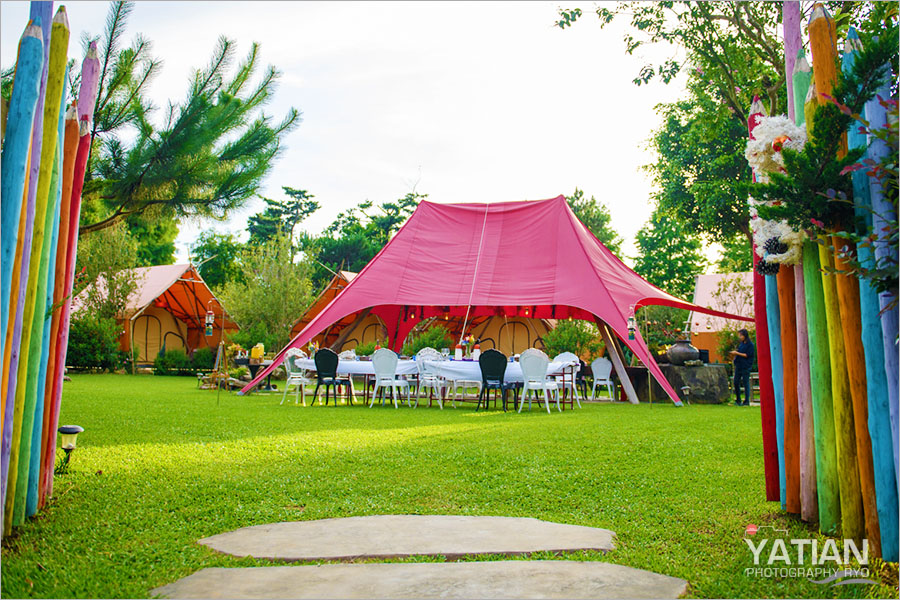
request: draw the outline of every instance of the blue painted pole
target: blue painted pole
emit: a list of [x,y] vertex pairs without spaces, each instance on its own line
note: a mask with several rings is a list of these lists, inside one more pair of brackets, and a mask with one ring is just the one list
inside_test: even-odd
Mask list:
[[786,481],[784,443],[784,403],[783,370],[780,324],[780,310],[777,289],[777,280],[775,275],[765,275],[766,313],[769,337],[769,344],[771,356],[771,368],[775,402],[776,434],[778,453],[780,498],[782,509],[786,509]]

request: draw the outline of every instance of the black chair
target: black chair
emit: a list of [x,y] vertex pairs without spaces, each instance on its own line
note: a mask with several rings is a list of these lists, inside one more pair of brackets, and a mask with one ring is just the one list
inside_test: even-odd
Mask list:
[[339,361],[338,355],[332,350],[328,348],[324,348],[317,351],[314,357],[316,369],[317,382],[312,403],[315,403],[320,386],[325,385],[325,405],[327,406],[329,398],[329,387],[334,389],[335,406],[337,403],[338,387],[345,386],[348,391],[348,404],[352,406],[353,395],[352,390],[352,384],[350,378],[337,378],[337,368]]
[[482,375],[482,387],[476,408],[476,412],[480,407],[483,398],[485,410],[488,408],[490,390],[494,390],[494,404],[496,407],[496,391],[501,392],[503,409],[506,412],[507,400],[507,391],[512,389],[516,395],[516,384],[503,382],[508,360],[504,354],[494,349],[489,349],[481,353],[479,360],[479,364]]
[[586,372],[589,367],[583,360],[579,359],[580,367],[579,371],[576,375],[575,382],[576,387],[582,391],[582,399],[588,399],[587,388],[587,383],[585,377]]

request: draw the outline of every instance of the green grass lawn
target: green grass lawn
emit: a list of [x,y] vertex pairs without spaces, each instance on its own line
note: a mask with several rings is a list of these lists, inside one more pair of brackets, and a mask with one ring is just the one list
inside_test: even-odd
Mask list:
[[797,579],[758,579],[743,575],[753,558],[742,538],[748,523],[786,528],[794,538],[815,535],[807,525],[782,513],[778,504],[765,501],[758,407],[588,404],[583,409],[550,414],[536,408],[530,413],[474,412],[473,404],[444,409],[279,406],[280,395],[242,397],[223,392],[218,407],[214,391],[196,391],[193,378],[76,374],[64,389],[61,423],[84,426],[69,474],[57,476],[53,503],[4,542],[2,553],[3,597],[147,597],[150,590],[206,567],[267,565],[280,563],[221,555],[195,543],[200,538],[246,526],[281,521],[391,513],[527,516],[563,523],[610,528],[617,533],[617,549],[607,554],[585,552],[559,558],[607,561],[686,578],[695,597],[897,597],[896,564],[879,574],[890,585],[826,587]]

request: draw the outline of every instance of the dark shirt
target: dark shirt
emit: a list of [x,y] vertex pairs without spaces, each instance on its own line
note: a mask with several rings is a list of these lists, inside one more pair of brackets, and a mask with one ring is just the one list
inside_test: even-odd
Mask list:
[[752,367],[755,353],[755,349],[754,344],[748,340],[740,343],[737,349],[738,353],[746,354],[746,358],[737,354],[734,359],[734,365],[736,369],[745,370],[749,371]]

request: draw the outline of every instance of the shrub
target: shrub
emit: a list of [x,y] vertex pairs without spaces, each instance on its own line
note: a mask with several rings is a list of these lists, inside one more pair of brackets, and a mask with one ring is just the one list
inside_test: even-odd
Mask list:
[[264,323],[254,323],[248,326],[242,325],[242,328],[230,335],[230,340],[243,348],[251,348],[258,343],[263,343],[267,352],[278,351],[284,346],[280,344],[280,336],[269,331]]
[[599,332],[594,324],[579,320],[559,320],[556,327],[543,336],[545,351],[551,358],[563,352],[572,352],[587,362],[599,355],[603,343],[598,340]]
[[163,354],[158,355],[154,362],[154,374],[159,375],[170,375],[189,374],[193,373],[191,366],[191,362],[183,350],[179,349],[168,350]]
[[373,354],[375,349],[376,345],[384,345],[380,343],[375,341],[374,341],[358,345],[355,349],[356,356],[369,356]]
[[228,372],[229,377],[236,379],[242,379],[245,375],[249,374],[248,368],[243,366],[239,366],[231,369]]
[[210,348],[206,347],[202,347],[195,350],[191,358],[191,368],[194,370],[212,370],[215,365],[216,353]]
[[118,341],[119,327],[114,319],[106,318],[99,318],[82,313],[72,317],[70,328],[66,360],[66,364],[74,369],[100,369],[113,371],[121,365],[121,359]]
[[438,325],[421,332],[413,332],[407,338],[402,348],[401,353],[407,356],[413,356],[421,349],[427,347],[431,347],[439,350],[444,347],[451,348],[454,346],[454,341],[449,332],[445,327]]

